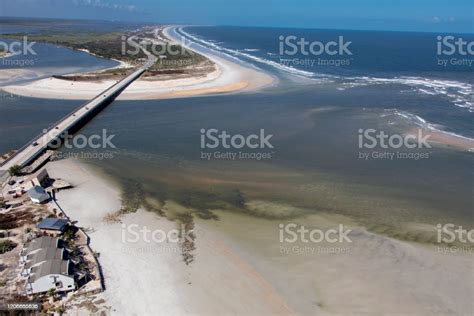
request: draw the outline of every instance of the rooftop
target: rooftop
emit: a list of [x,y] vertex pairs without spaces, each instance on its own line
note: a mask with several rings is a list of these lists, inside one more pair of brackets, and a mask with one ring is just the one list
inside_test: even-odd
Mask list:
[[66,226],[67,226],[69,220],[57,218],[44,218],[37,226],[37,228],[42,229],[52,230],[63,231]]
[[39,263],[50,260],[57,259],[63,259],[63,249],[59,248],[47,247],[49,248],[43,248],[27,257],[27,263],[25,264],[25,268],[29,268]]
[[49,196],[43,188],[39,186],[35,186],[28,190],[28,193],[29,197],[33,199],[44,200],[44,198],[48,197],[49,199]]
[[25,254],[29,254],[33,251],[43,248],[57,248],[59,239],[55,237],[43,236],[44,237],[40,237],[33,240],[27,245],[26,249]]
[[32,274],[28,277],[28,283],[32,283],[44,276],[52,274],[56,274],[69,275],[69,260],[54,259],[44,262],[38,266],[33,268]]

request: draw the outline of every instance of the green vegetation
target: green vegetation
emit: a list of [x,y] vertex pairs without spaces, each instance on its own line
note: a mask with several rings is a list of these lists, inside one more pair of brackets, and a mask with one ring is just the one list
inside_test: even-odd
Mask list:
[[121,48],[121,34],[113,32],[109,33],[94,32],[76,33],[70,33],[52,32],[43,34],[43,33],[30,35],[25,33],[3,34],[2,37],[7,38],[20,39],[27,35],[29,41],[48,43],[63,46],[74,49],[85,49],[99,56],[106,58],[113,58],[122,59]]
[[0,254],[2,254],[12,250],[17,246],[14,242],[8,239],[0,241]]
[[47,292],[47,295],[50,297],[54,297],[55,293],[55,289],[54,288],[50,288]]
[[75,238],[75,233],[72,229],[68,229],[64,234],[64,239],[67,241],[73,241]]
[[10,167],[8,170],[10,176],[17,176],[21,174],[21,170],[22,170],[21,166],[17,165],[13,165],[15,166]]
[[[154,39],[154,33],[152,29],[148,29],[134,32],[77,32],[45,31],[44,33],[30,34],[23,33],[7,34],[2,34],[2,38],[21,39],[25,36],[28,36],[28,41],[40,42],[63,46],[77,50],[86,50],[93,54],[104,58],[120,60],[130,63],[141,63],[148,58],[142,49],[136,49],[139,45],[158,58],[156,64],[150,68],[150,72],[157,72],[161,74],[185,74],[190,66],[199,66],[204,68],[203,70],[208,71],[212,64],[208,59],[185,48],[178,44],[165,43],[161,43]],[[123,69],[112,70],[111,74],[122,73]]]

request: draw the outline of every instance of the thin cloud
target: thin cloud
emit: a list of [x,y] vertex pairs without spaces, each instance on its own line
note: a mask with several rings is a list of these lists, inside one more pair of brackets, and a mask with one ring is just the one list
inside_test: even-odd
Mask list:
[[113,3],[107,2],[100,0],[72,0],[72,3],[77,6],[83,6],[114,10],[119,11],[137,12],[138,8],[134,5],[124,4]]
[[435,16],[433,17],[432,17],[431,21],[435,23],[448,22],[454,22],[457,20],[453,17],[441,18],[442,17]]

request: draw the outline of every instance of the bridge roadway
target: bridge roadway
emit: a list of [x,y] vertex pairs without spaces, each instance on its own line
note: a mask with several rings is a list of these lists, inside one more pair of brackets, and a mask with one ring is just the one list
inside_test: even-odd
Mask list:
[[115,99],[126,87],[139,77],[150,67],[156,62],[156,57],[148,53],[148,59],[144,65],[123,79],[119,81],[101,93],[85,104],[81,106],[48,128],[42,133],[30,141],[7,160],[0,165],[0,174],[6,171],[11,167],[17,165],[24,167],[33,161],[45,151],[52,142],[57,140],[67,133],[70,134],[78,130],[83,126],[98,113]]

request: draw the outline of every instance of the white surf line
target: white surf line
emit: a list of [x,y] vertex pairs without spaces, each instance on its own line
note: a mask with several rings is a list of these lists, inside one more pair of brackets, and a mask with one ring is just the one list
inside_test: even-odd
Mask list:
[[205,40],[192,35],[183,30],[182,26],[176,28],[179,30],[174,32],[184,38],[191,39],[196,44],[204,48],[226,56],[236,60],[240,63],[248,64],[247,62],[234,56],[237,55],[242,56],[259,63],[265,64],[271,66],[276,69],[280,71],[306,79],[314,79],[319,80],[323,78],[315,78],[317,74],[299,69],[269,60],[236,50],[229,49],[215,44],[211,42]]

